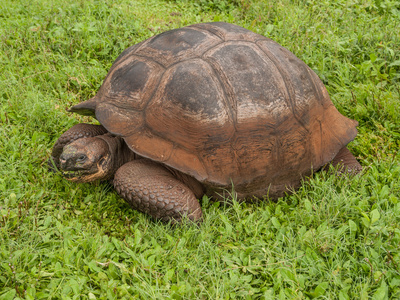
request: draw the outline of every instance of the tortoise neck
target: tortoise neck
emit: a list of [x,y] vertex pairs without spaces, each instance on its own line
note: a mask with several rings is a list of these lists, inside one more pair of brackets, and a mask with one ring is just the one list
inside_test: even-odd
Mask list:
[[122,137],[113,136],[110,134],[106,134],[97,137],[103,140],[108,144],[109,150],[113,160],[112,166],[110,170],[109,177],[110,178],[114,177],[115,172],[124,164],[130,161],[137,159],[137,155],[132,151],[128,147]]

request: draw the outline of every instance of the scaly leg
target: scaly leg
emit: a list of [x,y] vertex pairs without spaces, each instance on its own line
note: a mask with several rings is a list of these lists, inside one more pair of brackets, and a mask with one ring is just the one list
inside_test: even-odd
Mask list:
[[175,223],[181,221],[182,217],[186,215],[191,221],[200,221],[202,217],[202,213],[200,205],[195,195],[191,189],[181,181],[178,180],[173,174],[160,164],[151,161],[147,159],[139,159],[127,163],[118,169],[115,175],[113,183],[115,188],[119,195],[123,198],[136,210],[146,213],[155,218],[165,221],[171,221]]
[[75,125],[61,135],[53,147],[51,157],[48,162],[49,170],[52,171],[56,171],[55,167],[59,170],[59,158],[63,151],[63,148],[70,143],[78,139],[92,137],[105,134],[107,131],[103,126],[90,124],[81,123]]
[[338,171],[341,173],[354,173],[354,174],[358,173],[362,170],[362,166],[360,164],[350,151],[346,148],[348,147],[343,147],[331,162],[331,165],[335,167],[339,165]]

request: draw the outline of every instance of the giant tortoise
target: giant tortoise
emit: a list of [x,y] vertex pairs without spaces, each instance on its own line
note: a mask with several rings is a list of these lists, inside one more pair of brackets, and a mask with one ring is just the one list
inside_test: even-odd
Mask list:
[[72,107],[68,111],[95,117],[102,125],[78,124],[67,131],[56,141],[51,158],[67,179],[77,182],[90,182],[100,180],[111,180],[117,192],[134,208],[155,218],[177,222],[185,215],[191,220],[201,220],[202,213],[198,198],[205,194],[219,198],[224,190],[231,191],[233,186],[238,199],[265,198],[275,199],[298,187],[302,178],[330,163],[351,171],[359,171],[361,166],[345,146],[356,137],[358,123],[341,115],[332,103],[322,82],[308,66],[289,51],[270,39],[235,25],[224,23],[204,23],[164,32],[126,49],[114,62],[97,94],[93,98]]

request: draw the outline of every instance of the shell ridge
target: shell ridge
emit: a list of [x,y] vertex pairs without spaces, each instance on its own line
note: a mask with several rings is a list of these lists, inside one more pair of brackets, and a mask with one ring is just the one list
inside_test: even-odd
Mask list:
[[227,101],[228,111],[230,112],[236,133],[237,129],[237,100],[235,94],[234,89],[230,83],[228,78],[225,73],[219,66],[212,57],[207,57],[208,53],[210,52],[220,45],[227,42],[223,42],[218,44],[204,52],[201,58],[208,64],[215,74],[221,86],[224,93],[224,97]]
[[287,93],[287,100],[285,96],[285,101],[290,108],[292,112],[294,117],[301,127],[302,126],[309,134],[309,130],[304,123],[299,117],[296,110],[296,106],[294,102],[295,96],[295,89],[294,89],[291,81],[290,78],[285,70],[281,67],[279,62],[275,59],[274,55],[271,55],[265,51],[264,50],[258,43],[256,43],[257,47],[268,57],[275,66],[281,76],[282,79]]
[[212,47],[205,50],[200,54],[195,56],[196,57],[192,57],[185,59],[180,60],[173,63],[169,65],[164,67],[167,71],[168,70],[179,64],[189,61],[197,59],[201,59],[201,60],[205,61],[204,56],[204,54],[215,47],[224,43],[224,41],[221,41],[221,42],[217,44]]
[[310,80],[311,81],[313,90],[317,96],[320,101],[323,99],[324,99],[324,97],[321,92],[321,90],[317,87],[319,86],[316,82],[314,76],[309,72],[314,72],[308,67],[306,68],[308,76],[308,77]]
[[164,69],[163,73],[159,76],[157,82],[156,87],[152,92],[152,93],[149,98],[147,102],[144,106],[143,108],[144,114],[145,125],[147,126],[146,121],[146,112],[147,108],[150,103],[154,98],[157,92],[160,87],[160,83],[168,69],[169,68],[164,68]]
[[[233,94],[233,89],[227,81],[228,80],[223,80],[220,75],[221,75],[222,71],[218,72],[210,61],[203,57],[202,59],[210,68],[217,79],[219,86],[220,86],[224,96],[224,102],[229,113],[229,115],[232,120],[235,131],[236,133],[237,129],[236,126],[237,128],[236,112],[237,108],[236,103],[236,99],[231,98],[234,93]],[[226,85],[227,86],[232,90],[229,92],[226,91]]]
[[[141,109],[135,109],[129,106],[120,104],[121,103],[111,102],[107,102],[107,105],[111,105],[115,107],[116,108],[125,110],[132,111],[142,112],[145,108]],[[113,100],[117,98],[118,98],[118,96],[114,97],[106,96],[104,98],[108,100]]]
[[165,66],[161,63],[155,60],[150,56],[148,56],[141,54],[137,54],[135,53],[131,56],[135,56],[143,59],[151,60],[149,61],[153,62],[161,67],[165,70],[169,68],[169,66]]
[[233,123],[235,131],[236,133],[237,129],[237,100],[234,89],[230,83],[228,78],[226,75],[218,65],[218,64],[214,62],[212,58],[208,59],[204,58],[204,62],[205,60],[210,66],[213,71],[216,75],[217,78],[221,85],[225,97],[227,101],[228,110],[231,116]]
[[205,32],[213,35],[217,37],[222,40],[223,43],[225,40],[222,36],[211,30],[206,28],[207,29],[202,28],[196,25],[199,25],[197,24],[195,24],[187,27],[194,28],[197,30],[197,31],[205,33]]
[[[204,29],[198,26],[200,24],[195,24],[188,27],[190,27],[196,28],[199,29],[201,29],[200,28],[205,31],[212,34],[217,37],[223,41],[225,41],[225,38],[223,33],[217,29],[213,27],[211,28],[206,28]],[[204,24],[208,25],[213,26],[212,23],[203,23],[204,26]]]

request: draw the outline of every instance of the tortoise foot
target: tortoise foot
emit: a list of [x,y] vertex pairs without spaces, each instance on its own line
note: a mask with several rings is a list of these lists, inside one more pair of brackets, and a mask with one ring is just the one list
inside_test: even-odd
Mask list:
[[352,174],[356,174],[362,171],[362,167],[361,165],[354,156],[347,148],[348,147],[343,147],[331,162],[330,164],[338,170],[339,174],[343,174],[347,173]]

